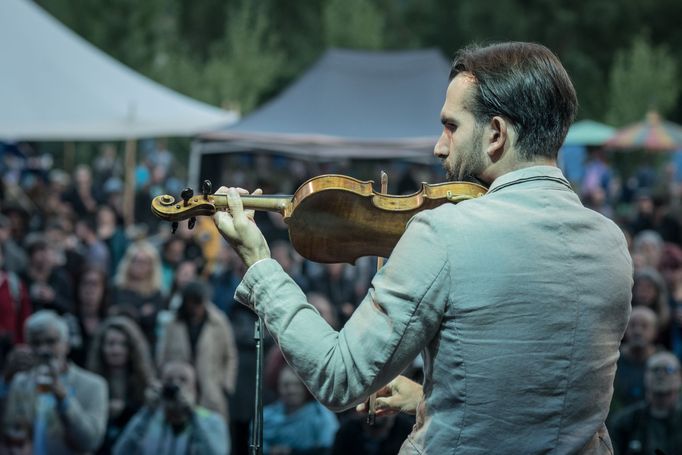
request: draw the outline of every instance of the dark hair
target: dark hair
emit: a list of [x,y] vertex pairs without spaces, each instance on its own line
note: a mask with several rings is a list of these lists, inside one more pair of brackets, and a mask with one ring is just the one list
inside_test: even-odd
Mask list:
[[198,302],[205,303],[207,298],[208,292],[207,286],[201,281],[196,280],[188,282],[181,290],[182,302],[177,312],[176,317],[177,320],[186,321],[189,319],[187,307],[189,302]]
[[78,318],[82,317],[82,303],[80,294],[85,276],[92,273],[95,273],[101,281],[102,287],[102,297],[99,303],[98,316],[103,319],[105,318],[110,306],[110,292],[107,273],[101,267],[85,266],[81,270],[75,283],[76,287],[74,295],[75,305],[75,314]]
[[450,74],[450,81],[463,72],[470,73],[476,80],[476,91],[468,107],[474,115],[478,123],[488,122],[493,116],[502,116],[512,123],[517,133],[517,147],[522,158],[530,160],[540,156],[555,159],[576,113],[578,105],[575,90],[567,73],[558,58],[547,48],[539,44],[518,42],[508,42],[483,47],[473,46],[462,49],[455,55]]
[[97,374],[109,380],[109,368],[104,359],[103,349],[104,339],[107,332],[112,329],[123,333],[126,338],[129,352],[128,357],[127,373],[128,386],[126,390],[126,401],[140,407],[144,402],[144,392],[154,378],[154,369],[151,357],[150,348],[143,333],[137,324],[129,318],[124,316],[113,316],[105,320],[98,328],[88,352],[87,365],[88,370]]

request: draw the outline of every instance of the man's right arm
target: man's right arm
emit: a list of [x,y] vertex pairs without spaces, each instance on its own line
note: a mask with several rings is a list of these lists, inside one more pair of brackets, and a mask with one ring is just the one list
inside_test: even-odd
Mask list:
[[317,399],[331,409],[342,410],[359,403],[398,375],[438,333],[449,295],[451,282],[447,249],[442,244],[443,233],[438,233],[433,217],[422,213],[414,217],[387,263],[374,279],[369,293],[340,332],[333,330],[307,301],[305,295],[274,260],[264,260],[249,268],[236,293],[237,300],[252,307],[263,317],[268,328],[279,344],[287,360]]

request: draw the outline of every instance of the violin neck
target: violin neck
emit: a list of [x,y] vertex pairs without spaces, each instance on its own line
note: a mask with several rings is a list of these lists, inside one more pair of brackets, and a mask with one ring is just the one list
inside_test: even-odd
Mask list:
[[[284,215],[286,210],[290,205],[292,196],[288,195],[242,195],[241,199],[245,209],[250,209],[254,210],[276,212]],[[214,193],[213,198],[216,209],[223,209],[228,207],[226,195],[215,195]]]

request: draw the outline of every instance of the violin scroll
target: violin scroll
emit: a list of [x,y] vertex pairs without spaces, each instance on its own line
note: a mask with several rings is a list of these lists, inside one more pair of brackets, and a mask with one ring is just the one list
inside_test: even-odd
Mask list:
[[152,212],[158,217],[164,220],[173,222],[175,229],[178,221],[189,219],[189,228],[193,229],[197,216],[211,216],[217,211],[214,196],[209,194],[211,187],[210,181],[206,180],[202,186],[202,196],[195,196],[193,191],[190,187],[183,190],[181,194],[181,200],[177,201],[173,196],[167,194],[158,196],[153,199],[151,205]]

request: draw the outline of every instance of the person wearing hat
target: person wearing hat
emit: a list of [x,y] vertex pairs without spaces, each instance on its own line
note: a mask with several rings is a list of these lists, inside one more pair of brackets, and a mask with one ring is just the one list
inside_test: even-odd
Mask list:
[[627,455],[632,454],[654,454],[658,450],[666,454],[677,454],[682,452],[682,409],[679,405],[679,395],[682,379],[679,360],[671,352],[660,352],[650,357],[645,374],[645,400],[626,408],[614,417],[610,430],[615,454]]

